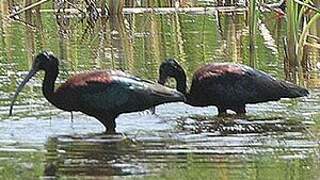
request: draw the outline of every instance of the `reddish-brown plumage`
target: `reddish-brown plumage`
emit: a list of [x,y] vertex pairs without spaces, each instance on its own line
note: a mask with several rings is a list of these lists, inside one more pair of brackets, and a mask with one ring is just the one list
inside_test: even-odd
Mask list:
[[83,94],[84,93],[79,90],[84,88],[89,87],[93,84],[91,83],[96,83],[102,85],[107,85],[111,83],[112,81],[111,71],[107,72],[108,71],[96,71],[92,72],[89,72],[81,73],[71,76],[66,82],[61,84],[48,99],[52,104],[61,109],[67,111],[80,111],[81,109],[80,102],[81,98],[81,94]]
[[66,85],[69,86],[83,86],[87,85],[87,82],[96,82],[105,83],[107,84],[112,82],[110,74],[105,71],[93,71],[95,72],[80,73],[75,75],[71,77],[61,86],[58,88],[64,88],[62,87]]
[[200,68],[194,73],[193,77],[194,81],[196,79],[199,81],[212,78],[212,77],[216,77],[223,76],[227,74],[242,75],[244,74],[243,70],[239,67],[237,66],[233,66],[229,64],[216,64],[218,65],[213,64],[209,64]]

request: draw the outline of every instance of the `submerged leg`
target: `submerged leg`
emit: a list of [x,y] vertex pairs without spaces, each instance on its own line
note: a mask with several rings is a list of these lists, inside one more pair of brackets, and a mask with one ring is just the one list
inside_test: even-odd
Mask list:
[[223,116],[227,115],[227,109],[225,107],[221,106],[217,106],[218,110],[218,116]]
[[149,108],[149,111],[152,113],[150,114],[155,114],[156,108],[154,105],[153,107]]
[[109,134],[114,134],[117,132],[115,131],[116,125],[115,118],[111,120],[106,121],[110,123],[107,123],[107,126],[104,124],[106,128],[106,132],[104,133]]
[[104,125],[106,129],[105,133],[108,134],[115,134],[116,132],[115,130],[116,126],[115,117],[109,118],[111,117],[99,117],[99,118],[97,117],[98,120]]
[[237,115],[245,115],[246,112],[245,105],[240,105],[236,106],[230,109],[232,109],[235,113],[236,111]]

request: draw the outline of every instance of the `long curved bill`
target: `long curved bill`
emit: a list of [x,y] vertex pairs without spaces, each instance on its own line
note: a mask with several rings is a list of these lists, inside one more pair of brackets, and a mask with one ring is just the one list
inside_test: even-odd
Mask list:
[[21,83],[16,90],[15,94],[11,102],[9,113],[9,116],[13,115],[12,114],[13,107],[14,103],[16,100],[18,95],[21,91],[27,82],[35,75],[37,71],[35,69],[31,69],[27,76],[24,79]]
[[168,77],[168,76],[164,74],[160,74],[158,81],[159,84],[164,85],[165,85],[165,84],[169,78]]

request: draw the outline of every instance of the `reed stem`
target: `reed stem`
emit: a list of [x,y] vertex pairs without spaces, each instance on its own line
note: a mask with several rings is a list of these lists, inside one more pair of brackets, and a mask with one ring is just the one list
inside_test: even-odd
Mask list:
[[256,44],[255,40],[256,28],[257,21],[256,6],[256,0],[250,0],[249,13],[249,61],[251,66],[254,67],[255,65],[255,48]]
[[318,19],[320,19],[320,14],[318,13],[314,15],[307,24],[304,28],[300,36],[300,37],[297,49],[297,61],[300,62],[301,62],[303,57],[304,51],[303,52],[307,36],[309,30],[312,25],[317,22]]
[[297,61],[296,47],[297,45],[297,26],[296,5],[293,0],[289,0],[287,6],[287,46],[288,58],[288,62],[290,67],[295,67],[299,66],[299,61]]

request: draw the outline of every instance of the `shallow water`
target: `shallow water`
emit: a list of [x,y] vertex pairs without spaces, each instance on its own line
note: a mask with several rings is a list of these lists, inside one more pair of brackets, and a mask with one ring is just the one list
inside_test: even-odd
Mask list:
[[[228,173],[224,176],[231,179],[247,178],[257,174],[296,177],[295,172],[306,172],[299,174],[298,178],[318,177],[319,129],[320,90],[319,71],[312,68],[320,61],[319,53],[311,52],[309,58],[311,68],[307,71],[301,84],[306,86],[310,91],[310,96],[297,99],[284,99],[280,101],[257,104],[247,106],[247,115],[243,117],[233,115],[222,118],[217,116],[216,107],[198,108],[179,103],[159,105],[155,116],[147,111],[120,115],[116,120],[118,135],[103,135],[104,127],[95,119],[79,113],[74,113],[72,120],[70,114],[57,109],[48,103],[41,94],[42,74],[33,79],[21,93],[15,106],[13,116],[8,116],[10,100],[17,85],[27,73],[32,61],[32,57],[43,49],[52,50],[61,60],[59,82],[63,82],[70,74],[82,71],[96,69],[120,69],[146,79],[157,80],[159,63],[166,57],[176,57],[186,70],[190,79],[194,71],[203,64],[211,62],[234,62],[250,65],[248,50],[248,29],[245,25],[245,15],[220,14],[218,19],[216,15],[168,14],[127,14],[123,19],[119,18],[99,20],[93,26],[77,17],[72,17],[58,20],[51,13],[43,13],[40,19],[34,18],[33,22],[37,28],[35,32],[20,23],[1,19],[0,58],[0,158],[3,162],[16,163],[24,171],[28,171],[40,163],[41,176],[66,177],[80,176],[85,177],[117,176],[136,177],[162,172],[173,164],[182,168],[189,165],[190,161],[201,167],[213,168]],[[281,79],[286,77],[283,67],[283,45],[281,40],[284,35],[285,24],[284,19],[278,19],[272,14],[264,14],[259,23],[258,29],[255,67]],[[278,172],[278,162],[284,162],[281,166],[286,172]],[[6,164],[0,166],[0,172],[6,170]],[[30,153],[41,154],[39,158],[34,158]],[[265,159],[272,159],[266,163],[258,164]],[[291,165],[292,161],[297,161],[299,165]]]

